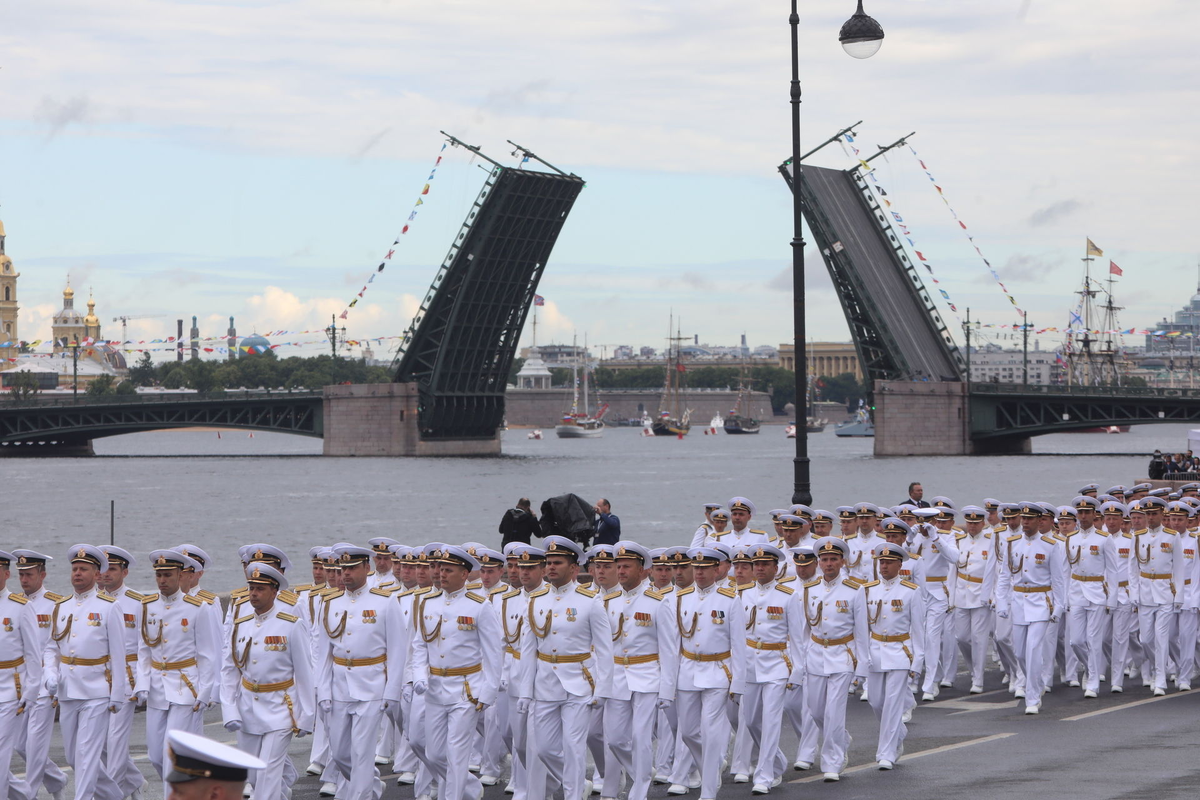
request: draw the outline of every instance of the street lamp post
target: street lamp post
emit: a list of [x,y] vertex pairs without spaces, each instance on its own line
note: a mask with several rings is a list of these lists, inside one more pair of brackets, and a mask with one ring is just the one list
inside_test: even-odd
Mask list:
[[[793,304],[796,429],[795,443],[793,503],[810,504],[812,500],[807,435],[807,401],[808,361],[804,346],[806,339],[805,308],[805,263],[802,224],[802,174],[800,164],[800,117],[801,89],[799,75],[798,15],[797,0],[791,0],[790,26],[791,36],[791,81],[790,85],[793,191],[793,237],[791,242],[793,257]],[[846,53],[859,59],[871,57],[880,48],[884,35],[881,25],[863,12],[862,0],[858,0],[857,11],[841,28],[839,39]]]

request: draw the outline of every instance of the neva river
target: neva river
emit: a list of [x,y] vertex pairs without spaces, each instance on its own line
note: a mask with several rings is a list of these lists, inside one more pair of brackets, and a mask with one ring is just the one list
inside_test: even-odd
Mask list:
[[[115,542],[140,556],[154,548],[189,542],[205,548],[214,560],[204,584],[218,592],[241,583],[235,550],[239,544],[264,541],[284,547],[296,562],[293,580],[308,583],[307,551],[309,546],[388,535],[407,543],[474,540],[496,545],[500,515],[522,495],[532,498],[536,510],[544,498],[571,491],[590,499],[609,498],[627,536],[651,546],[686,543],[701,518],[701,505],[744,494],[755,502],[760,512],[751,525],[770,530],[765,511],[790,504],[793,442],[774,424],[755,436],[703,435],[699,428],[683,439],[641,437],[639,429],[613,428],[595,440],[558,440],[548,428],[547,438],[533,442],[522,429],[506,432],[503,457],[472,459],[361,459],[320,457],[321,440],[281,434],[201,431],[155,432],[96,440],[97,457],[86,459],[5,459],[5,523],[0,548],[31,547],[57,556],[74,542],[108,543],[110,499],[116,501]],[[815,506],[828,509],[863,499],[886,505],[902,501],[909,481],[922,481],[927,498],[942,493],[962,505],[984,499],[1068,501],[1082,483],[1129,484],[1145,476],[1150,452],[1185,450],[1188,425],[1136,426],[1128,435],[1058,434],[1034,438],[1035,456],[872,459],[870,439],[837,439],[830,430],[809,437]],[[135,588],[152,588],[152,573],[143,562],[130,582]],[[53,564],[50,587],[66,591],[65,562]]]

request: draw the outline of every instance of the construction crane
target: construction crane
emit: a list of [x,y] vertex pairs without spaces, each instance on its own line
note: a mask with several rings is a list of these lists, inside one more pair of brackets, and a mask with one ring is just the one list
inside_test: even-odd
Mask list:
[[122,326],[122,335],[121,339],[122,343],[128,341],[127,332],[127,322],[131,320],[135,320],[157,318],[168,316],[163,314],[145,314],[143,315],[125,315],[113,318],[113,322],[121,322]]

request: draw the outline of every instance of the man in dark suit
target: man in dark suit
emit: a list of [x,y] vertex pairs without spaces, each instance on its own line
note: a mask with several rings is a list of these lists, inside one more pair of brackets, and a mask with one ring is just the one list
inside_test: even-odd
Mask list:
[[914,482],[909,484],[908,493],[909,497],[906,503],[913,505],[919,508],[930,508],[930,503],[922,499],[924,494],[922,484],[918,482]]
[[595,544],[614,544],[622,538],[619,518],[611,512],[611,506],[608,500],[603,498],[594,506],[599,518],[596,530]]

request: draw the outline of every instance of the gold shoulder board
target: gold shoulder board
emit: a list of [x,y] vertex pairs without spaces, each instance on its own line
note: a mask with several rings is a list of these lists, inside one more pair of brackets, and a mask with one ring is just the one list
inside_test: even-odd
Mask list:
[[288,622],[294,623],[298,621],[299,617],[295,615],[283,612],[278,612],[276,615],[277,618]]
[[131,589],[125,589],[124,595],[139,602],[143,599],[143,595]]
[[159,599],[159,594],[153,593],[154,594],[143,595],[141,598],[141,602],[144,604],[148,604],[155,601]]
[[546,594],[550,591],[548,586],[542,586],[542,587],[534,591],[529,594],[530,599],[536,598]]
[[774,588],[786,594],[794,594],[794,588],[789,586],[780,585],[777,583]]
[[325,596],[325,601],[330,601],[341,597],[344,593],[344,589],[335,589]]
[[192,595],[184,595],[183,600],[188,603],[198,607],[204,605],[204,601]]
[[391,597],[392,591],[385,588],[376,587],[371,589],[370,588],[370,593],[385,597]]
[[620,596],[621,592],[620,590],[612,590],[605,595],[603,599],[607,601],[614,599]]
[[521,591],[519,588],[506,592],[502,595],[502,599],[506,600],[520,595]]
[[913,582],[906,580],[901,580],[900,584],[911,589],[917,590],[919,588],[917,584]]
[[29,603],[28,599],[24,595],[20,595],[15,593],[10,593],[8,597],[12,601],[23,605]]
[[819,578],[814,578],[814,579],[804,584],[804,588],[809,588],[816,587],[820,583],[821,579]]
[[867,588],[875,586],[879,584],[878,579],[873,581],[867,582],[862,584],[862,588]]
[[108,594],[99,590],[97,593],[97,597],[103,601],[111,603],[115,602],[115,598]]
[[43,596],[55,603],[60,603],[67,599],[67,597],[58,594],[47,590]]
[[[694,585],[679,589],[675,591],[676,596],[682,596],[691,593],[695,591],[695,586]],[[727,596],[734,596],[735,594],[732,589],[727,589],[728,593]],[[720,587],[717,591],[721,591],[727,587]]]
[[465,596],[473,600],[478,603],[483,603],[487,602],[487,598],[474,592],[468,591]]
[[294,592],[290,590],[285,590],[277,593],[277,599],[282,602],[289,605],[295,605],[299,599],[299,596]]
[[[727,587],[718,587],[717,592],[726,597],[734,598],[738,595],[734,589]],[[689,587],[686,589],[682,590],[677,594],[684,594],[693,591],[695,587]]]
[[241,617],[234,620],[234,623],[238,625],[250,621],[254,616],[253,614],[249,614]]
[[841,582],[845,585],[851,588],[857,589],[860,588],[860,584],[856,582],[851,579],[845,579]]
[[598,593],[597,589],[588,588],[583,586],[576,586],[576,592],[585,596],[590,597],[595,597]]
[[670,592],[665,592],[653,589],[647,589],[644,594],[649,597],[653,599],[661,601]]
[[1012,542],[1016,541],[1022,538],[1022,534],[1018,534],[1008,537],[1005,541]]

